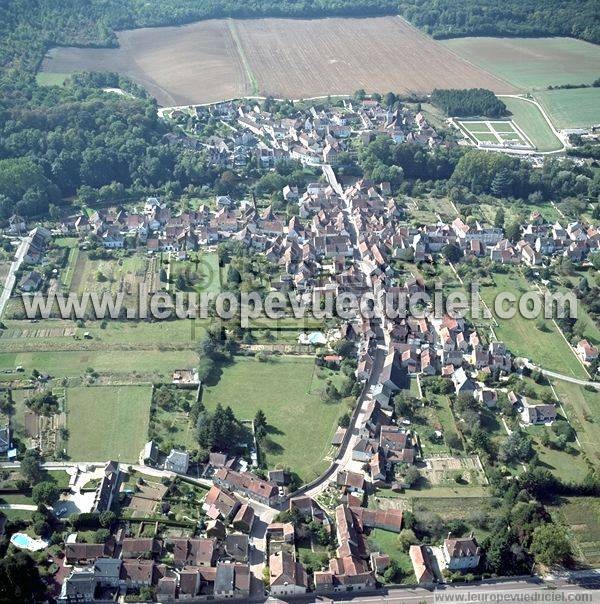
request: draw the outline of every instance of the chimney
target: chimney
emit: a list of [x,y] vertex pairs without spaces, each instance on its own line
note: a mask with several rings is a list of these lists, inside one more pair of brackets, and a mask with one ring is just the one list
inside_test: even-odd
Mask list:
[[450,539],[452,534],[451,531],[449,531],[447,537],[447,539]]

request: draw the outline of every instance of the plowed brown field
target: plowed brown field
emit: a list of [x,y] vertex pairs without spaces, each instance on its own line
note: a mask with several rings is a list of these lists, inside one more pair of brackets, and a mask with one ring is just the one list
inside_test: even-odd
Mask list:
[[435,88],[485,87],[501,93],[516,92],[513,86],[466,61],[397,17],[359,18],[338,18],[307,20],[278,19],[205,21],[184,26],[119,32],[120,49],[102,49],[60,48],[51,50],[42,66],[43,71],[61,73],[84,69],[116,70],[145,85],[161,104],[170,105],[208,102],[256,93],[281,97],[297,98],[333,94],[350,94],[360,88],[373,92],[428,92]]

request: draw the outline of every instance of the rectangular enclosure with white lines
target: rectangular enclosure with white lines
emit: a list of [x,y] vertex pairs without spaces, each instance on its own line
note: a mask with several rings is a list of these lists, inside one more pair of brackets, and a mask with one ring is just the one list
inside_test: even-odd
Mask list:
[[534,150],[535,146],[530,139],[520,127],[513,120],[456,120],[456,125],[463,133],[468,140],[478,147],[495,148],[506,148],[526,150]]

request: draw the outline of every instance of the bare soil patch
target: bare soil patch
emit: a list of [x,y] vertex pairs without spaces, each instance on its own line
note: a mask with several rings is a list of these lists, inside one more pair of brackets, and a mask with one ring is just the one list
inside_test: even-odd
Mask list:
[[164,105],[180,105],[215,101],[247,95],[253,92],[279,97],[300,98],[332,94],[350,94],[362,87],[368,92],[426,93],[435,88],[456,88],[485,87],[500,93],[516,92],[511,85],[470,63],[416,29],[398,16],[370,18],[220,20],[204,21],[182,26],[119,32],[120,49],[55,48],[49,52],[42,66],[44,72],[67,73],[80,69],[118,71],[141,83]]
[[362,87],[368,92],[429,92],[434,88],[465,88],[480,86],[499,92],[512,87],[488,73],[468,63],[397,16],[362,19],[337,18],[313,20],[296,20],[264,19],[256,21],[237,21],[235,25],[239,33],[239,39],[245,55],[258,83],[260,93],[294,98],[333,94],[350,94]]
[[250,91],[250,86],[228,24],[227,20],[208,20],[180,27],[145,28],[120,32],[118,38],[120,47],[115,49],[56,48],[49,51],[42,65],[42,71],[69,73],[82,70],[105,70],[116,71],[140,83],[163,105],[180,105],[192,103],[210,102],[247,95]]

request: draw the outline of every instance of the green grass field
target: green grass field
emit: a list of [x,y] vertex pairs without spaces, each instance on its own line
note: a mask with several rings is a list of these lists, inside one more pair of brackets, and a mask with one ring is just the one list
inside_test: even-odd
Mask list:
[[562,402],[569,420],[577,432],[580,441],[592,464],[596,465],[600,464],[600,393],[588,391],[584,387],[555,379],[554,386],[556,391]]
[[562,143],[555,135],[539,109],[536,105],[524,99],[508,97],[502,97],[501,99],[506,105],[512,116],[512,120],[522,129],[539,151],[555,151],[562,149]]
[[442,44],[469,61],[485,69],[524,90],[543,89],[550,85],[590,83],[598,77],[598,65],[600,65],[600,46],[570,38],[514,38],[468,37],[441,41]]
[[79,253],[78,242],[77,238],[72,237],[56,238],[54,241],[55,246],[62,248],[67,248],[69,252],[67,264],[60,272],[60,283],[66,291],[70,290],[71,285]]
[[321,370],[315,366],[313,358],[279,357],[270,362],[260,363],[254,358],[239,358],[231,365],[224,368],[219,382],[214,386],[205,388],[203,401],[209,410],[219,404],[231,406],[238,419],[252,419],[259,408],[263,410],[271,427],[269,438],[272,444],[265,453],[269,469],[278,464],[288,466],[304,480],[309,481],[318,476],[328,465],[326,457],[331,450],[330,442],[337,425],[338,418],[346,410],[343,403],[325,404],[321,399],[321,394],[326,382],[318,377]]
[[14,412],[11,418],[11,422],[15,430],[20,434],[24,434],[25,430],[25,415],[27,411],[27,408],[24,401],[31,396],[35,391],[32,389],[23,389],[21,390],[12,390],[11,395],[14,405]]
[[540,426],[528,427],[527,432],[533,439],[539,458],[540,466],[550,471],[558,478],[566,482],[571,481],[582,482],[588,472],[588,467],[576,444],[572,443],[575,453],[571,454],[564,451],[556,450],[541,444],[540,439],[542,432],[547,428]]
[[[516,356],[529,358],[542,367],[579,378],[585,379],[587,376],[582,366],[551,320],[543,318],[544,331],[538,328],[535,320],[529,320],[522,317],[518,311],[513,318],[505,320],[499,319],[499,326],[494,328],[498,339],[505,342],[510,351]],[[484,300],[493,311],[493,301],[500,292],[511,292],[518,298],[526,292],[535,291],[534,286],[526,282],[517,270],[512,270],[505,274],[493,273],[494,285],[480,286],[480,292]]]
[[407,552],[403,551],[398,542],[398,534],[380,529],[372,529],[368,538],[369,546],[371,551],[389,555],[393,559],[397,561],[404,575],[401,583],[412,584],[416,582],[410,558]]
[[149,266],[149,261],[147,257],[138,253],[112,259],[103,260],[90,258],[88,253],[82,251],[78,256],[72,283],[73,290],[79,293],[96,291],[97,292],[107,291],[113,293],[121,291],[133,296],[137,295],[137,282],[144,280]]
[[43,86],[62,86],[67,78],[71,75],[67,73],[59,73],[41,72],[36,75],[36,80],[38,85]]
[[544,91],[536,92],[534,96],[545,110],[550,114],[554,124],[558,129],[569,128],[587,127],[600,123],[600,88],[584,88],[578,89]]
[[[125,348],[130,349],[150,350],[164,347],[195,348],[205,329],[208,322],[200,319],[194,321],[182,320],[149,322],[137,321],[108,321],[102,329],[102,321],[86,321],[82,327],[77,327],[72,320],[48,319],[32,323],[27,320],[4,320],[6,328],[2,335],[2,351],[7,352],[66,351],[71,350],[116,350]],[[83,339],[85,331],[90,335],[90,339]],[[74,331],[76,338],[70,334]]]
[[186,290],[194,290],[198,293],[206,292],[218,294],[221,290],[221,284],[218,257],[218,253],[201,253],[198,258],[198,263],[195,262],[195,255],[189,260],[171,262],[170,277],[172,283],[176,283],[177,277],[181,274],[187,277],[194,286],[190,288],[186,288]]
[[67,426],[69,431],[68,452],[71,459],[85,461],[102,461],[112,459],[128,462],[135,462],[146,440],[149,420],[151,391],[149,386],[124,386],[116,387],[107,386],[103,387],[84,387],[67,389]]
[[0,353],[0,369],[14,369],[17,365],[22,365],[27,375],[34,369],[57,378],[82,376],[89,367],[100,373],[112,374],[116,379],[126,380],[130,377],[145,374],[149,376],[147,381],[166,379],[170,381],[170,373],[177,368],[194,367],[197,363],[197,354],[191,350],[173,351],[143,351],[111,350],[97,351],[87,351]]

